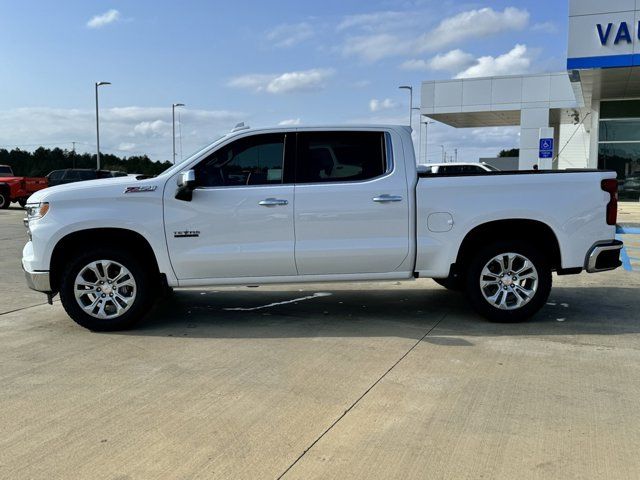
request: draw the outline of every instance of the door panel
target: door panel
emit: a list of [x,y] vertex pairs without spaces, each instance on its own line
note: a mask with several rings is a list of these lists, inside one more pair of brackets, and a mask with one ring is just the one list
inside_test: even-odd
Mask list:
[[[370,143],[362,146],[356,154],[354,148],[359,142],[375,142],[375,137],[350,137],[343,132],[333,137],[324,133],[301,133],[298,137],[297,183],[295,189],[295,224],[296,236],[295,255],[298,272],[302,275],[374,273],[393,272],[402,264],[409,252],[409,197],[403,164],[393,165],[389,139],[379,134],[384,143],[381,147],[385,158],[384,167],[376,172],[378,158]],[[369,159],[356,158],[364,154],[369,155],[373,165],[362,165]],[[377,173],[381,174],[368,180],[362,178]],[[351,178],[343,173],[350,172]]]
[[287,141],[285,133],[271,134],[253,134],[236,139],[213,152],[195,166],[196,189],[190,202],[174,199],[175,191],[169,187],[165,190],[165,231],[172,265],[178,279],[234,278],[245,277],[290,276],[297,274],[294,257],[294,186],[284,184],[294,163],[285,159],[294,158],[293,135]]
[[[192,202],[179,201],[169,194],[165,200],[165,219],[167,242],[174,271],[178,279],[251,277],[279,275],[296,275],[294,256],[293,207],[294,187],[290,185],[205,188],[194,190]],[[282,201],[280,205],[266,206],[259,203],[270,199]]]

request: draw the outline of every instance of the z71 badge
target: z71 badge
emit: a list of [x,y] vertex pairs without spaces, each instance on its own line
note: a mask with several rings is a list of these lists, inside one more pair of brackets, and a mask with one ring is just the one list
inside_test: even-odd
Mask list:
[[128,187],[125,189],[124,194],[133,193],[152,192],[156,190],[157,186],[155,185],[151,185],[153,186],[138,186]]
[[200,233],[200,231],[190,230],[187,230],[183,231],[175,231],[174,234],[174,238],[184,238],[195,237],[199,237]]

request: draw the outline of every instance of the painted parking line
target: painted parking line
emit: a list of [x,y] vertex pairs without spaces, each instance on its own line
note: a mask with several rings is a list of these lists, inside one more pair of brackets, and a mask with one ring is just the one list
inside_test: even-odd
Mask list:
[[624,242],[624,246],[621,252],[620,258],[624,269],[628,271],[633,271],[640,272],[640,225],[636,224],[628,225],[617,225],[617,233],[616,238]]

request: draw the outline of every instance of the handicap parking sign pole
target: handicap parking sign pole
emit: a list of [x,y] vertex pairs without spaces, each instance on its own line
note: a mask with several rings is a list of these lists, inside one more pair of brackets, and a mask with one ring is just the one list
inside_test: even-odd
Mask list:
[[552,161],[554,157],[554,128],[550,127],[546,127],[544,128],[540,128],[539,133],[539,145],[538,168],[552,169]]

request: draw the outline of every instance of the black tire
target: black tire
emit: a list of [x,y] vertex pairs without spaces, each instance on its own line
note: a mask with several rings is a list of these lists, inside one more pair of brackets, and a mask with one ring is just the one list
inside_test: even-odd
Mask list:
[[[125,330],[132,327],[145,316],[153,305],[157,293],[160,289],[158,279],[146,268],[139,257],[132,253],[104,247],[96,247],[77,257],[70,260],[62,275],[60,286],[60,296],[63,307],[69,316],[78,324],[92,331],[112,331]],[[124,313],[119,316],[107,319],[98,318],[87,313],[79,304],[75,297],[74,286],[75,279],[81,270],[91,263],[99,260],[115,261],[127,268],[133,277],[136,285],[135,296],[130,307]]]
[[[550,293],[552,282],[552,274],[548,259],[537,247],[527,243],[503,241],[490,244],[481,249],[469,264],[466,277],[465,286],[466,295],[472,307],[481,315],[493,322],[512,323],[526,321],[534,315],[545,305]],[[508,253],[513,253],[523,256],[530,261],[537,272],[537,288],[528,303],[524,303],[521,307],[507,310],[495,306],[486,299],[480,286],[481,276],[484,268],[494,257]],[[503,296],[507,298],[507,302],[515,306],[517,294],[512,292],[507,295],[503,292],[498,298],[502,300]],[[518,279],[530,290],[531,286],[528,280]],[[506,288],[499,282],[496,286],[496,296],[498,290]],[[491,286],[487,292],[489,296],[494,293]],[[521,275],[525,275],[528,271],[524,271]],[[514,274],[516,279],[518,274]]]
[[7,209],[9,206],[11,202],[10,203],[10,198],[8,193],[5,188],[0,188],[0,209]]
[[433,279],[436,283],[445,288],[449,290],[459,292],[464,290],[464,284],[463,280],[459,277],[455,276],[450,276],[450,277],[438,279]]

